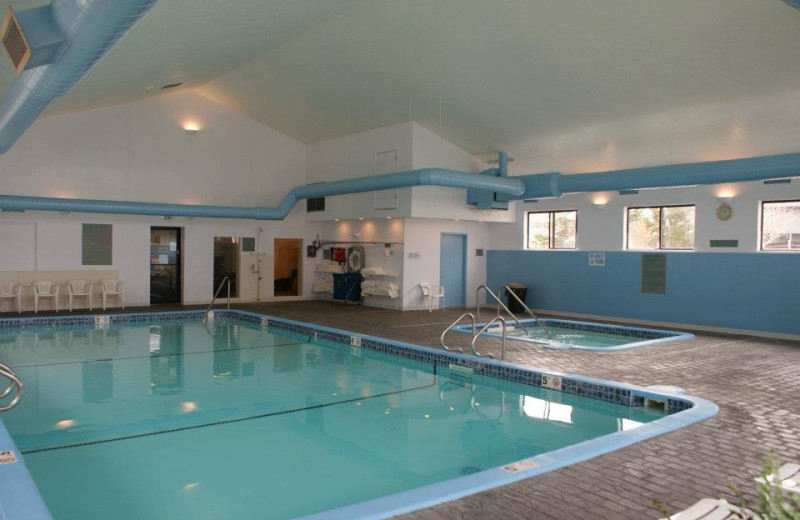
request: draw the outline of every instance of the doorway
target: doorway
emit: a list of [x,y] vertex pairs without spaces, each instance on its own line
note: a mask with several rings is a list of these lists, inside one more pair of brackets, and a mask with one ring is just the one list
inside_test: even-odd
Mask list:
[[442,307],[466,307],[466,248],[467,236],[463,234],[442,233],[440,255],[440,285],[445,288]]
[[151,227],[150,256],[150,304],[182,303],[181,281],[181,228],[169,227]]
[[301,252],[303,243],[303,239],[292,239],[274,238],[274,296],[298,296],[299,292],[301,267]]
[[[214,237],[214,249],[212,297],[214,292],[216,292],[224,279],[228,277],[230,284],[230,296],[233,298],[238,298],[240,262],[240,237]],[[223,287],[220,297],[227,297],[227,290]]]

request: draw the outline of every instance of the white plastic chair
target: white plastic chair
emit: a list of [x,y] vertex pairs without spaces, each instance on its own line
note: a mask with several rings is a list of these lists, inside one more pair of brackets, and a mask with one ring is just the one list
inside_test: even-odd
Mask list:
[[748,520],[760,520],[760,517],[751,511],[733,505],[722,499],[703,498],[699,501],[690,507],[667,518],[663,518],[660,520],[740,520],[744,518]]
[[42,280],[33,282],[34,294],[34,309],[36,314],[38,311],[39,299],[46,298],[51,298],[53,299],[56,312],[59,312],[59,304],[58,300],[59,290],[59,286],[53,281]]
[[6,299],[8,298],[12,298],[15,300],[18,313],[21,313],[21,289],[20,285],[15,282],[11,281],[0,281],[0,298]]
[[116,296],[122,309],[124,310],[124,292],[125,288],[124,283],[119,280],[113,279],[105,279],[101,280],[102,290],[102,296],[103,310],[106,310],[108,296]]
[[69,294],[69,310],[73,311],[73,297],[87,297],[89,310],[91,311],[93,306],[92,292],[93,286],[86,280],[69,280],[67,283]]
[[[428,302],[429,312],[432,312],[434,299],[442,299],[443,302],[444,294],[444,287],[437,285],[432,285],[428,282],[421,282],[420,286],[422,290],[423,296],[427,298]],[[440,307],[443,311],[444,307],[440,303]]]

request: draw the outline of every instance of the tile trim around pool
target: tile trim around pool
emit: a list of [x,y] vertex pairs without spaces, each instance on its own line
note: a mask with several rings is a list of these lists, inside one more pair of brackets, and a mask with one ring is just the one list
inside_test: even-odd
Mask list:
[[[588,459],[689,425],[716,415],[719,408],[708,400],[685,395],[655,392],[633,385],[533,368],[523,368],[510,363],[467,355],[454,354],[440,350],[362,334],[239,310],[216,310],[215,316],[224,317],[228,316],[274,328],[303,334],[348,345],[356,338],[363,348],[384,352],[414,360],[443,365],[452,363],[471,368],[475,373],[539,387],[544,375],[562,378],[562,391],[628,406],[643,406],[646,398],[663,402],[670,415],[628,431],[621,431],[526,459],[513,472],[507,469],[510,465],[491,469],[368,501],[304,517],[308,520],[363,520],[383,518],[431,506],[495,487],[531,477]],[[16,445],[0,420],[0,452],[11,451],[17,459],[16,463],[0,465],[0,509],[7,520],[52,520]],[[134,322],[196,319],[204,314],[202,310],[159,313],[141,313],[0,319],[0,328],[94,323],[101,327],[106,322]]]

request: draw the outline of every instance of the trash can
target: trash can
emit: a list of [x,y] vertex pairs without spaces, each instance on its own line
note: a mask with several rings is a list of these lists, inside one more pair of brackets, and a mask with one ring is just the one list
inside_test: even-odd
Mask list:
[[[522,302],[525,302],[527,291],[527,286],[521,283],[513,282],[506,285]],[[512,295],[505,294],[508,304],[508,309],[513,313],[524,313],[524,308]]]

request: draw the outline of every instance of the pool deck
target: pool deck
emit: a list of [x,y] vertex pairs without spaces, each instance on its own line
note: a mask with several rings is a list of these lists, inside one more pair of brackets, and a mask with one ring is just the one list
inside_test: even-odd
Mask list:
[[[759,474],[769,449],[777,450],[781,461],[800,461],[800,343],[743,336],[710,335],[695,332],[697,338],[651,347],[611,353],[549,350],[528,343],[508,341],[505,360],[523,365],[642,385],[662,384],[683,387],[688,394],[708,399],[720,407],[720,413],[711,419],[560,470],[397,517],[402,520],[539,519],[653,519],[661,516],[652,505],[653,498],[662,501],[670,512],[679,510],[706,496],[736,501],[728,486],[733,483],[751,497],[754,490],[753,478]],[[349,330],[437,348],[441,331],[462,313],[463,309],[403,312],[320,301],[238,304],[234,308]],[[480,350],[499,353],[500,340],[482,337]],[[186,306],[158,306],[126,309],[132,312],[198,308]],[[468,348],[469,336],[453,333],[447,343]],[[1,317],[17,317],[16,313],[1,313]]]

